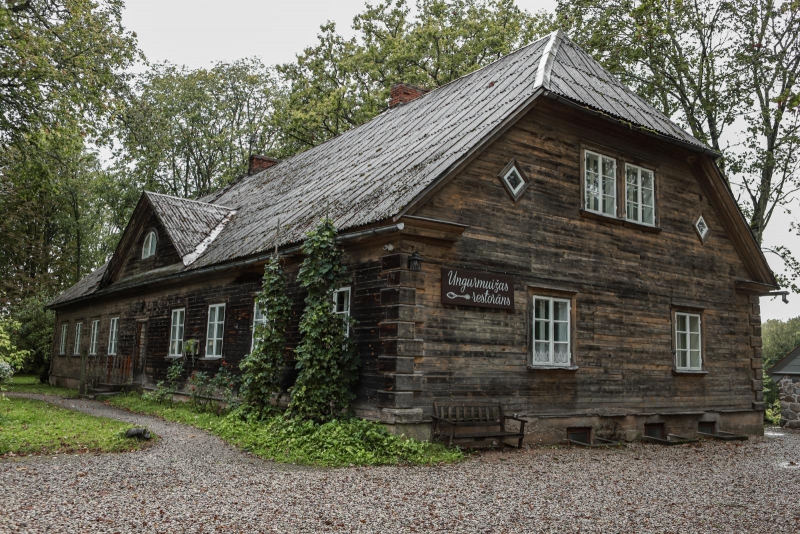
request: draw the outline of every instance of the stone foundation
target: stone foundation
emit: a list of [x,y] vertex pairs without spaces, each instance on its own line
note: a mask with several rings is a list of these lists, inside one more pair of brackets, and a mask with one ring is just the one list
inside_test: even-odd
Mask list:
[[778,383],[780,398],[781,415],[780,426],[788,428],[796,429],[800,428],[800,377],[796,376],[792,377],[788,376],[784,376]]

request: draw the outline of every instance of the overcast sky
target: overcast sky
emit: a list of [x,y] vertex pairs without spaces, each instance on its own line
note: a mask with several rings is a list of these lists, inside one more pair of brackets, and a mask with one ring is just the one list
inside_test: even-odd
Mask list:
[[[335,21],[340,34],[349,35],[353,17],[364,9],[365,0],[290,0],[281,2],[257,0],[128,0],[122,21],[125,27],[137,33],[140,46],[151,63],[166,60],[194,68],[210,66],[215,61],[224,60],[228,61],[250,56],[257,56],[267,65],[289,62],[304,48],[314,44],[320,25],[329,20]],[[785,245],[800,256],[800,237],[788,233],[789,221],[797,221],[800,214],[800,200],[796,200],[792,215],[783,211],[773,217],[765,237],[765,246]],[[762,319],[786,319],[800,315],[800,296],[790,296],[790,305],[783,304],[779,298],[774,299],[762,298]],[[517,5],[531,12],[553,9],[556,0],[517,0]],[[767,255],[772,268],[779,271],[782,267],[779,261]]]

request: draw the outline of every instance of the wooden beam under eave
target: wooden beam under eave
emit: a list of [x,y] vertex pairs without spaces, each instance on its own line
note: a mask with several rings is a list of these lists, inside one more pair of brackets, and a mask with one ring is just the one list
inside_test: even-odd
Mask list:
[[735,280],[735,290],[740,293],[758,295],[766,295],[774,291],[775,287],[767,284],[750,280]]
[[728,236],[731,240],[753,281],[769,287],[776,290],[779,286],[758,244],[752,234],[732,194],[726,185],[725,181],[715,163],[706,155],[688,158],[688,162],[696,178],[713,205]]

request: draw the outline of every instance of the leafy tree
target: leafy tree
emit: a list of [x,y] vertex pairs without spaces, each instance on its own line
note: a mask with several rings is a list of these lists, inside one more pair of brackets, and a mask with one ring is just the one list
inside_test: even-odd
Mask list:
[[0,177],[0,209],[5,215],[0,220],[0,232],[4,237],[4,246],[0,248],[0,306],[8,310],[32,295],[54,295],[61,289],[68,287],[103,262],[109,250],[103,243],[102,237],[107,231],[106,210],[98,198],[103,174],[97,154],[84,148],[84,139],[75,126],[66,126],[47,132],[42,131],[30,137],[38,148],[34,150],[8,149],[12,154]]
[[30,137],[37,150],[25,150],[14,147],[7,149],[8,165],[0,171],[0,209],[5,214],[0,220],[0,232],[4,237],[4,245],[0,250],[0,309],[11,310],[25,299],[35,295],[50,296],[73,284],[103,261],[109,250],[104,244],[102,237],[108,230],[104,205],[98,199],[103,175],[97,154],[84,148],[84,139],[74,124],[46,132],[40,131]]
[[357,377],[357,359],[352,342],[347,333],[351,325],[351,318],[335,314],[331,304],[334,290],[345,284],[345,269],[342,263],[342,254],[335,241],[337,233],[331,220],[325,219],[308,234],[302,248],[305,257],[298,274],[300,285],[308,292],[299,328],[302,339],[295,351],[298,377],[291,391],[289,410],[292,416],[317,422],[325,422],[347,414],[354,395],[352,388]]
[[84,130],[99,132],[118,101],[115,97],[121,89],[124,79],[122,74],[138,57],[135,35],[125,31],[121,23],[123,0],[5,0],[0,3],[0,150],[10,144],[25,145],[29,134],[35,135],[43,128],[57,127],[66,118],[77,121]]
[[[763,344],[762,349],[764,370],[766,371],[800,344],[800,316],[786,321],[770,320],[762,324],[762,336]],[[773,406],[778,399],[779,393],[777,386],[765,372],[764,377],[764,385],[765,401],[768,406]]]
[[0,319],[0,362],[8,364],[14,369],[21,369],[28,354],[26,351],[18,349],[14,344],[12,340],[12,335],[14,331],[20,328],[20,324],[16,321],[6,318]]
[[266,417],[272,409],[271,401],[274,395],[280,392],[286,344],[285,334],[289,325],[291,302],[286,295],[286,280],[279,258],[275,256],[265,266],[262,290],[256,297],[256,304],[268,319],[266,324],[256,326],[254,332],[255,345],[251,353],[240,364],[242,375],[242,406],[260,418]]
[[119,212],[118,221],[124,224],[138,197],[126,193],[146,189],[183,197],[197,197],[209,194],[244,174],[247,169],[247,159],[250,154],[270,152],[273,136],[268,120],[272,110],[275,88],[272,72],[256,59],[245,59],[229,63],[219,62],[210,69],[190,69],[168,63],[156,64],[136,79],[126,111],[120,115],[120,145],[115,153],[115,182],[126,185],[113,194]]
[[41,295],[34,295],[25,299],[13,309],[13,315],[19,323],[19,327],[13,330],[11,337],[13,343],[19,350],[27,353],[22,370],[25,374],[36,374],[42,382],[46,382],[49,376],[54,330],[55,313],[44,308],[48,299]]
[[438,87],[481,67],[538,37],[550,22],[545,15],[532,16],[518,8],[512,0],[418,0],[417,5],[418,16],[412,18],[407,0],[389,0],[367,8],[352,22],[356,37],[348,39],[338,34],[332,21],[323,25],[316,45],[305,49],[294,62],[277,67],[284,85],[273,119],[277,131],[280,154],[290,154],[312,147],[367,121],[386,109],[391,85],[403,82],[430,88]]
[[[739,201],[759,244],[776,208],[796,203],[800,182],[797,153],[800,127],[798,84],[800,69],[800,3],[793,0],[579,0],[573,1],[559,0],[557,10],[557,23],[568,31],[573,39],[659,109],[685,126],[698,138],[724,154],[720,163],[733,187],[739,192]],[[790,273],[781,283],[800,291],[795,282],[800,274],[800,266],[784,246],[768,249],[782,258]]]

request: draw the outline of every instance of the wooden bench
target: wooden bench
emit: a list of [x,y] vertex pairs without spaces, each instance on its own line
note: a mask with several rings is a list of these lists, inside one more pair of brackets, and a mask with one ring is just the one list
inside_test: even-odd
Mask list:
[[[448,438],[450,447],[456,439],[480,440],[494,438],[498,439],[502,443],[509,438],[518,440],[517,447],[521,447],[524,436],[524,428],[526,421],[515,415],[511,416],[505,415],[502,406],[498,404],[465,403],[459,404],[442,404],[434,402],[434,414],[432,418],[432,430],[433,438]],[[519,422],[519,431],[506,431],[505,424],[507,420],[513,420]],[[460,428],[464,430],[457,432]]]

